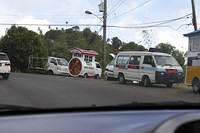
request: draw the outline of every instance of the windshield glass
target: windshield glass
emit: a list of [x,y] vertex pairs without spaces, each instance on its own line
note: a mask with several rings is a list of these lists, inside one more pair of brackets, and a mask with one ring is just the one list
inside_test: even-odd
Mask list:
[[0,60],[9,60],[7,55],[3,54],[0,54]]
[[68,62],[64,59],[57,59],[58,64],[64,66],[68,66]]
[[0,7],[0,104],[29,106],[45,108],[74,108],[79,107],[120,106],[121,104],[138,103],[163,103],[167,102],[174,103],[181,101],[193,103],[200,103],[200,93],[200,7],[200,0],[195,0],[196,20],[197,27],[195,29],[194,19],[191,0],[1,0]]
[[154,56],[154,57],[156,61],[157,65],[162,65],[163,66],[167,65],[174,66],[179,66],[178,62],[176,61],[177,60],[173,58],[175,57],[169,56],[159,56],[158,55]]

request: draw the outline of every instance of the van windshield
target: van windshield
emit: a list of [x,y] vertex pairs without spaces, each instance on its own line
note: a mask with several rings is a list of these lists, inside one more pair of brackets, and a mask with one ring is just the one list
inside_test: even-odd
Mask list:
[[9,60],[7,55],[3,54],[0,54],[0,60]]
[[64,59],[57,59],[58,64],[64,66],[68,66],[68,62]]
[[157,65],[168,66],[179,66],[178,62],[173,58],[175,57],[169,56],[163,56],[158,55],[154,56],[154,57],[156,61]]

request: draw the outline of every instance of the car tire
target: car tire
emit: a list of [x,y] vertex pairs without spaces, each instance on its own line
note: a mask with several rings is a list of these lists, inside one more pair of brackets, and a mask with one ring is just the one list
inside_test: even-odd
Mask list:
[[142,85],[145,87],[150,87],[151,86],[151,82],[148,76],[144,76],[142,80]]
[[95,74],[95,79],[100,79],[100,77],[98,73],[96,76]]
[[8,80],[9,76],[9,74],[7,73],[5,74],[3,74],[3,78],[4,80]]
[[49,75],[54,75],[54,74],[52,70],[50,70],[46,73]]
[[86,78],[88,78],[88,74],[86,72],[83,77]]
[[110,80],[110,76],[109,78],[107,74],[105,74],[105,78],[106,80]]
[[168,83],[165,85],[169,88],[172,88],[173,87],[173,83]]
[[125,84],[126,82],[125,78],[123,74],[119,74],[118,78],[120,83],[121,84]]
[[192,86],[194,94],[195,93],[200,93],[200,81],[198,79],[194,79],[192,82]]

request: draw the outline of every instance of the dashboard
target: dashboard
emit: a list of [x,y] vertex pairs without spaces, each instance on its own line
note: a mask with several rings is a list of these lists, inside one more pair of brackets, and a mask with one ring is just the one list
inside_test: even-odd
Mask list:
[[[199,132],[200,130],[199,128],[200,112],[199,110],[154,110],[142,111],[138,110],[136,111],[107,111],[83,112],[53,113],[31,114],[18,115],[4,116],[0,116],[0,132],[5,133],[153,133],[151,132],[160,133],[182,133],[186,132],[187,127],[194,129],[194,133]],[[190,130],[190,133],[193,133],[192,130]]]

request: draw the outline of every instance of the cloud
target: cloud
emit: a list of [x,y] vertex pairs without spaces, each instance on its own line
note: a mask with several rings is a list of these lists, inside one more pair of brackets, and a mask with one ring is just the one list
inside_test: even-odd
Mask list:
[[[44,19],[37,19],[32,16],[26,16],[22,18],[23,19],[18,20],[16,24],[50,24],[50,22],[48,20]],[[38,27],[42,30],[43,34],[45,34],[49,29],[49,27],[48,26],[23,26],[27,28],[28,28],[28,29],[33,31],[39,33]]]

